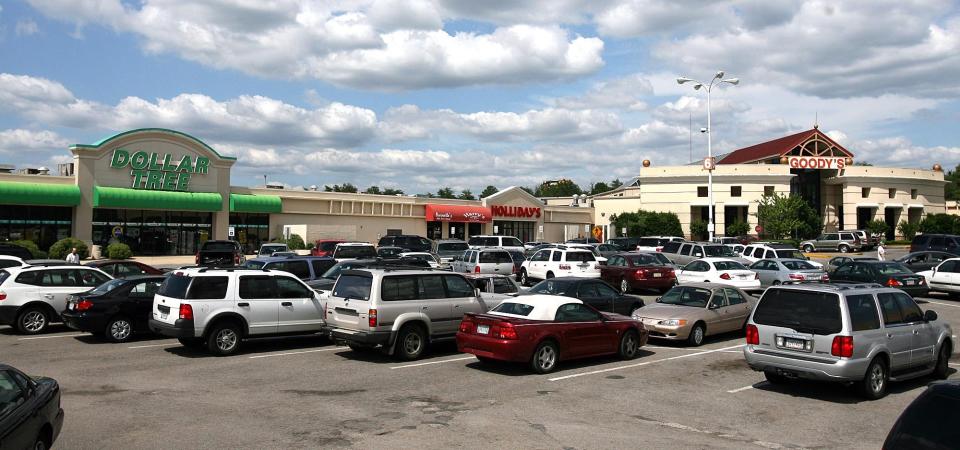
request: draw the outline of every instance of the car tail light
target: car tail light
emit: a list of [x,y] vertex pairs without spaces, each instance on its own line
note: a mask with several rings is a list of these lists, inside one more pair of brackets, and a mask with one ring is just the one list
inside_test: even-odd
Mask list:
[[801,281],[805,279],[804,275],[801,274],[797,274],[791,273],[787,276],[792,280],[801,280]]
[[831,349],[831,355],[841,357],[852,357],[854,346],[852,336],[835,336],[832,342]]
[[760,273],[755,273],[755,280],[759,280],[760,279],[759,274]]
[[559,270],[571,270],[571,266],[568,264],[560,264],[559,266]]
[[[925,285],[925,277],[924,279],[923,277],[919,279],[919,285]],[[1,301],[3,299],[1,298],[0,298]]]
[[639,280],[643,280],[647,278],[648,270],[646,269],[637,269],[635,272],[635,278]]
[[[194,317],[193,314],[192,306],[188,304],[181,304],[179,308],[179,318],[185,320],[193,320]],[[79,303],[78,308],[79,310]]]
[[477,274],[481,273],[481,269],[479,265],[476,265],[474,269],[474,273],[478,273]]
[[516,330],[512,324],[508,323],[502,323],[497,330],[492,330],[494,335],[495,336],[500,339],[516,340],[518,337]]
[[746,343],[749,345],[759,345],[759,335],[758,328],[752,324],[748,324],[746,328]]
[[888,287],[898,287],[903,286],[901,282],[893,278],[889,278],[886,282],[885,285]]
[[821,281],[826,282],[830,281],[830,278],[828,274],[826,273],[824,273],[821,277]]
[[512,270],[512,274],[516,274],[518,271],[516,265],[513,265],[511,266]]
[[200,254],[198,251],[195,256],[195,264],[199,265],[200,263]]
[[78,301],[76,305],[76,310],[81,311],[85,311],[93,307],[93,302],[89,300],[85,299]]
[[726,280],[731,280],[731,276],[727,273],[723,273],[721,274],[720,274],[719,278]]
[[662,246],[658,246],[657,248],[656,246],[656,252],[662,252],[663,247]]
[[5,292],[1,291],[0,292],[0,301],[5,300],[7,298],[7,294]]
[[239,254],[235,254],[234,257],[234,263],[235,265],[239,265],[240,263],[240,256]]
[[376,327],[378,326],[377,315],[377,310],[375,309],[369,309],[368,312],[368,326],[371,327]]
[[459,332],[466,333],[473,333],[475,327],[475,323],[469,318],[464,318],[461,322],[459,326]]

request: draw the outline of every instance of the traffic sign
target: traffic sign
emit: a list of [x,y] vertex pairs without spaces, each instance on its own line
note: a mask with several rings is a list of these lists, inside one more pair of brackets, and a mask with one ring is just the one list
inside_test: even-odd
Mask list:
[[755,231],[758,233],[762,232],[763,230],[762,226],[758,225],[755,227]]
[[121,226],[114,226],[112,229],[112,235],[115,237],[119,238],[123,236],[123,230]]

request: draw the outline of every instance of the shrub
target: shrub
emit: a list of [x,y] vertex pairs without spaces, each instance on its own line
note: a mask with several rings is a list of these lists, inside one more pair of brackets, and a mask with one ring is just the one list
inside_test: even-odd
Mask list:
[[315,245],[313,242],[309,242],[311,243],[307,243],[305,247],[306,250],[313,250]]
[[37,244],[32,241],[28,240],[18,240],[11,243],[17,245],[26,249],[29,251],[34,259],[41,259],[47,257],[47,252],[42,251],[38,248]]
[[871,236],[880,236],[884,239],[886,234],[890,228],[886,222],[882,220],[873,220],[868,222],[864,227]]
[[898,225],[897,229],[904,238],[906,240],[911,242],[919,230],[919,224],[915,223],[911,223],[907,221],[901,221]]
[[72,237],[68,237],[58,241],[51,246],[49,250],[49,258],[56,259],[65,259],[68,254],[70,254],[72,248],[76,248],[81,261],[89,257],[89,250],[85,242]]
[[128,259],[132,256],[132,252],[129,246],[125,244],[121,243],[113,243],[108,246],[106,250],[106,254],[109,259]]
[[725,232],[725,236],[733,237],[740,236],[744,236],[749,234],[750,229],[749,224],[743,221],[737,221],[726,227]]
[[292,250],[301,250],[306,248],[303,238],[297,234],[291,234],[289,238],[286,241],[287,246]]
[[708,231],[708,225],[706,221],[700,220],[696,220],[690,223],[691,238],[695,240],[702,240],[706,238]]
[[947,214],[929,214],[920,222],[919,231],[924,234],[955,234],[960,232],[960,216],[956,216]]
[[677,215],[673,213],[644,211],[639,209],[637,212],[616,214],[611,217],[611,224],[618,230],[627,228],[627,236],[651,236],[655,235],[674,236],[682,236],[683,232]]

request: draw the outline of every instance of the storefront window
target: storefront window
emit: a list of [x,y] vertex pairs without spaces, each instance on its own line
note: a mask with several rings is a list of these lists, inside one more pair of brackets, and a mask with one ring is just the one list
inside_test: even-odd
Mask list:
[[443,222],[437,221],[428,221],[427,224],[427,239],[438,240],[442,238],[442,232]]
[[530,242],[535,240],[535,235],[534,230],[537,222],[515,221],[495,221],[494,225],[498,231],[495,234],[503,236],[514,236],[524,242]]
[[0,240],[4,241],[25,240],[30,240],[36,243],[41,250],[47,250],[55,241],[71,236],[72,208],[65,207],[15,205],[0,205]]
[[232,213],[230,216],[230,225],[234,230],[234,235],[232,239],[240,243],[243,249],[246,254],[253,254],[258,251],[262,243],[269,241],[269,214],[245,213]]
[[123,210],[94,208],[92,227],[92,239],[95,244],[105,247],[112,243],[120,242],[128,245],[136,255],[173,255],[192,254],[196,252],[200,244],[209,238],[213,214],[204,212],[135,210]]

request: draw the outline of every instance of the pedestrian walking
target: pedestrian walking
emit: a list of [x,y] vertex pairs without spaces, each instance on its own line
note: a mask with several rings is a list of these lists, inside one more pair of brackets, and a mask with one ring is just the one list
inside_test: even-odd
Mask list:
[[880,261],[884,261],[885,259],[885,255],[886,251],[884,247],[884,243],[881,241],[878,245],[877,250],[878,260]]
[[78,264],[80,263],[80,259],[76,248],[72,248],[71,253],[67,255],[66,260],[67,263],[74,264]]

